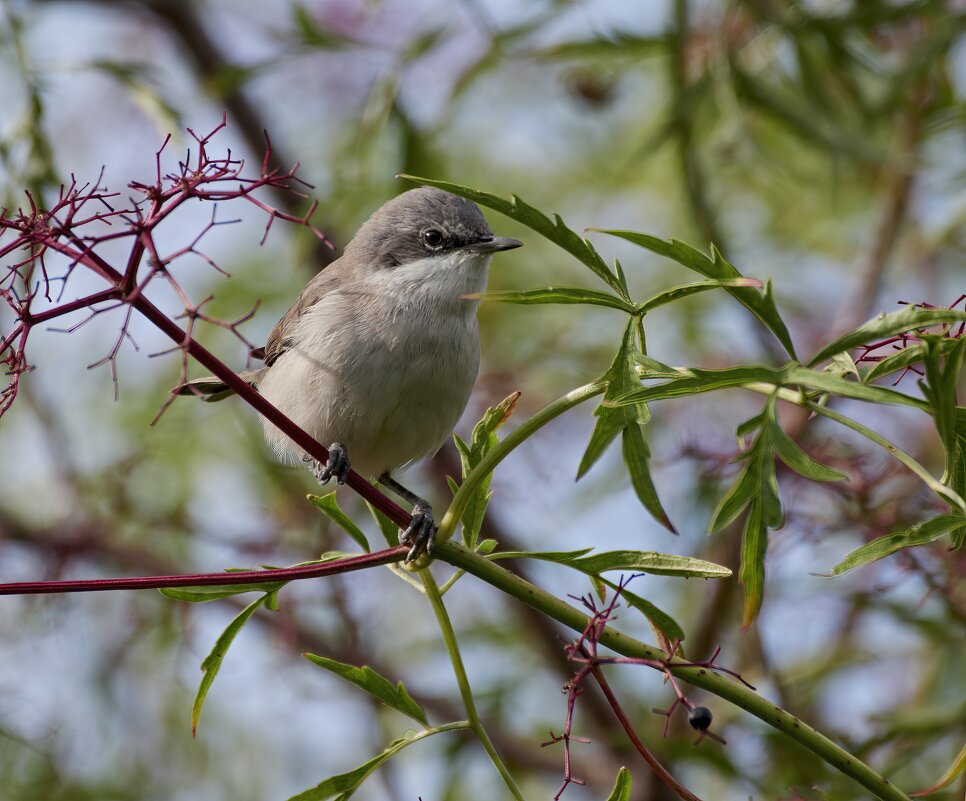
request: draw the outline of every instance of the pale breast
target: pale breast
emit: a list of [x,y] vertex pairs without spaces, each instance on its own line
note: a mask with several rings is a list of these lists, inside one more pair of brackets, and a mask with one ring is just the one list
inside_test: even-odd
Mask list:
[[[294,345],[276,360],[258,387],[267,399],[324,445],[338,441],[345,445],[354,469],[371,479],[436,451],[451,433],[467,403],[479,370],[479,339],[474,302],[459,299],[461,295],[485,283],[485,261],[479,270],[445,292],[416,273],[407,288],[398,273],[389,287],[380,284],[327,294],[301,317],[293,336]],[[301,452],[273,426],[265,424],[266,436],[280,456],[301,457]]]

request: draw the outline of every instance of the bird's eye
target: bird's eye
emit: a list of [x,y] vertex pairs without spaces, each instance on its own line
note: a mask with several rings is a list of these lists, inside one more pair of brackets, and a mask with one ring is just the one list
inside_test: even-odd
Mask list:
[[444,239],[443,235],[440,231],[431,228],[422,232],[422,240],[430,249],[437,249],[442,246]]

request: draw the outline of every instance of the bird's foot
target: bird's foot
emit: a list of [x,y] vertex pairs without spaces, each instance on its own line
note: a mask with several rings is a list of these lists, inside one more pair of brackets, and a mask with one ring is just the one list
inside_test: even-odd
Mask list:
[[351,465],[345,446],[340,443],[332,443],[328,448],[328,459],[324,465],[317,461],[306,457],[306,461],[310,461],[313,474],[322,485],[327,484],[334,476],[339,485],[345,485]]
[[433,550],[437,530],[431,506],[426,501],[418,501],[413,509],[412,514],[412,519],[406,530],[400,532],[399,539],[401,544],[411,546],[404,561],[407,564],[413,562],[423,553],[428,554]]

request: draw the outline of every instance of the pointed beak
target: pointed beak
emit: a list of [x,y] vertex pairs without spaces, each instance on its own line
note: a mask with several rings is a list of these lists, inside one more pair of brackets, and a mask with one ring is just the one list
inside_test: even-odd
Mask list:
[[484,254],[488,254],[520,247],[524,244],[516,239],[504,237],[490,237],[465,246],[466,249]]

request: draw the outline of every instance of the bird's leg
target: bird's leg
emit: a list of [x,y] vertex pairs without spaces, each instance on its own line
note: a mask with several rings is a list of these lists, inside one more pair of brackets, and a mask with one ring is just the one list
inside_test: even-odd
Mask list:
[[322,485],[327,484],[331,478],[335,477],[339,485],[345,484],[351,465],[345,446],[337,442],[328,446],[328,459],[324,465],[308,456],[303,457],[304,461],[309,462],[313,474]]
[[422,553],[429,554],[433,549],[437,529],[430,504],[393,479],[388,472],[378,478],[378,482],[406,501],[413,504],[412,520],[407,529],[400,531],[399,539],[401,544],[411,546],[405,560],[406,564],[412,562]]

